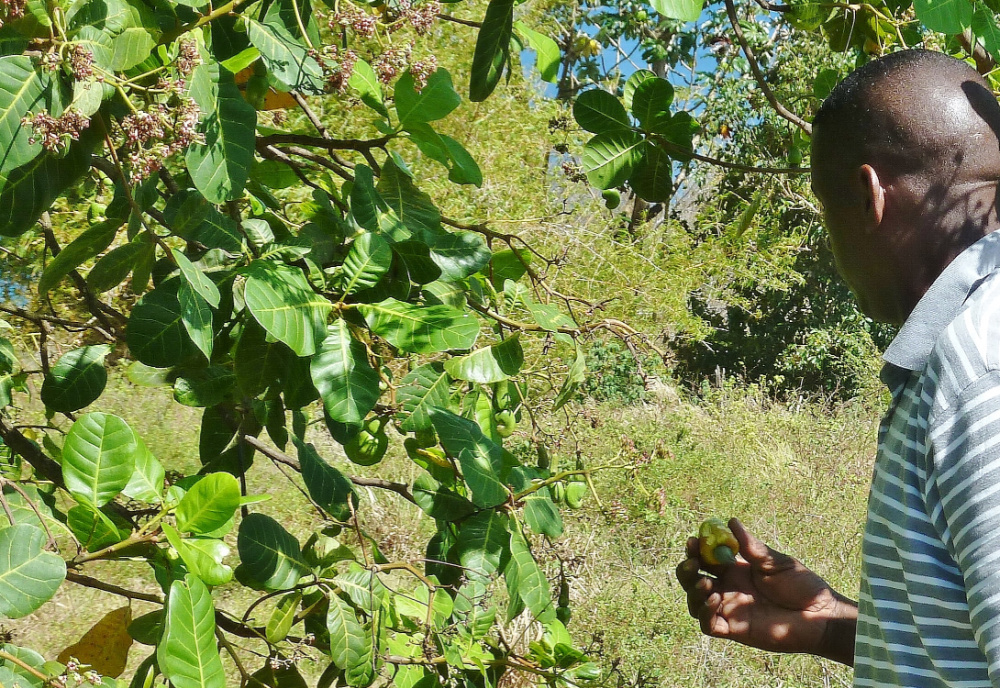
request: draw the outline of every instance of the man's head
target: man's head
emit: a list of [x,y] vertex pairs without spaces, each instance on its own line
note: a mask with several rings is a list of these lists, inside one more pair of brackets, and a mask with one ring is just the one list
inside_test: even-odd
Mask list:
[[1000,108],[983,78],[965,63],[936,52],[913,50],[895,53],[866,64],[842,81],[824,102],[813,123],[812,152],[813,187],[824,206],[831,242],[840,270],[866,313],[877,320],[901,323],[933,281],[956,255],[997,226],[996,196],[1000,173]]

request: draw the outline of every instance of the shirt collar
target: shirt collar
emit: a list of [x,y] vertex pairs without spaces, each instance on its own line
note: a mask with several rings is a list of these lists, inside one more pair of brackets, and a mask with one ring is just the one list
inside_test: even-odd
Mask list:
[[917,304],[883,355],[884,360],[891,365],[914,372],[923,368],[940,334],[957,315],[972,292],[993,272],[1000,268],[1000,232],[993,232],[974,243],[953,260],[938,277]]

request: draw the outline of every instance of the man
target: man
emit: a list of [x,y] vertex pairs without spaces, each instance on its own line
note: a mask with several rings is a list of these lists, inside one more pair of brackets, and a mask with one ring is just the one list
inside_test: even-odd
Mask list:
[[777,652],[807,652],[855,665],[855,686],[1000,687],[1000,238],[997,199],[1000,175],[1000,109],[986,82],[964,63],[931,51],[902,51],[865,65],[837,86],[815,117],[812,143],[813,187],[822,203],[837,267],[868,316],[903,326],[886,353],[882,378],[893,394],[881,426],[862,549],[862,576],[858,603],[839,594],[800,563],[763,545],[734,519],[730,524],[740,543],[741,560],[729,567],[707,566],[698,559],[696,539],[688,542],[688,558],[678,566],[677,577],[687,594],[689,610],[706,634]]

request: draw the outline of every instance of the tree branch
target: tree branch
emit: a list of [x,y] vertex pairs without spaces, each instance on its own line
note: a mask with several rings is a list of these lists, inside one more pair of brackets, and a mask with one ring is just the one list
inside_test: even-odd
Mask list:
[[956,35],[956,38],[960,44],[975,61],[977,71],[984,76],[996,67],[996,63],[992,56],[986,51],[982,44],[978,41],[973,45],[973,37],[971,29],[967,29],[961,33]]
[[807,133],[811,135],[811,124],[789,110],[779,102],[773,92],[767,84],[755,56],[744,35],[737,16],[733,0],[725,0],[727,13],[738,41],[747,59],[754,77],[769,103],[778,114]]
[[395,136],[387,135],[373,139],[342,139],[324,138],[320,136],[313,136],[304,134],[280,133],[257,138],[257,146],[272,146],[282,144],[295,144],[323,148],[329,150],[353,150],[361,152],[369,151],[374,148],[382,148]]

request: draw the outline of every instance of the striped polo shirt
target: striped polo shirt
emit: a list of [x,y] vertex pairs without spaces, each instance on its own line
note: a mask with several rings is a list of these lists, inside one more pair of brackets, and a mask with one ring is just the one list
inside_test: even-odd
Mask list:
[[1000,231],[984,237],[955,259],[926,292],[886,352],[882,378],[892,391],[892,402],[881,424],[862,549],[862,573],[855,655],[855,687],[1000,688]]

